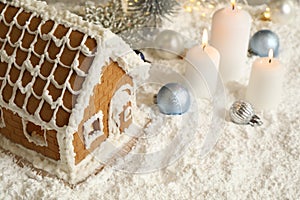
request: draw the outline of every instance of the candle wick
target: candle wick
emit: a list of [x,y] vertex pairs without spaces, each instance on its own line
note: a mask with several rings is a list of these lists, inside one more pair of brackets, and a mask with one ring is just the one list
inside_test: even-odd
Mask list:
[[232,4],[232,10],[235,10],[235,4]]
[[272,61],[271,57],[269,60],[269,63],[273,62]]
[[204,51],[207,45],[205,44],[202,45],[203,51]]

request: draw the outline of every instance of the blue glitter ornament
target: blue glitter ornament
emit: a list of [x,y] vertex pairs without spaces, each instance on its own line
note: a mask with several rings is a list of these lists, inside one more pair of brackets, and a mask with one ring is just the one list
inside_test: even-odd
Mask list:
[[189,92],[185,87],[178,83],[168,83],[161,88],[156,96],[155,101],[155,102],[158,106],[161,113],[169,115],[181,115],[188,111],[189,108],[191,103],[190,96]]
[[279,52],[279,38],[276,33],[273,32],[269,30],[260,30],[254,34],[250,40],[249,48],[249,52],[255,55],[257,55],[261,57],[267,57],[270,49],[273,49],[274,55],[276,57],[278,56]]

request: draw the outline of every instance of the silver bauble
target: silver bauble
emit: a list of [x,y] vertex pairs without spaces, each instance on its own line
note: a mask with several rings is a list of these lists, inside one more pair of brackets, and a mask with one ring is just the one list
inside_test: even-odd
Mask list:
[[250,5],[255,5],[253,6],[257,5],[260,5],[265,4],[270,2],[270,0],[249,0],[246,2]]
[[271,20],[275,22],[278,22],[284,24],[289,23],[293,18],[295,14],[295,6],[293,1],[291,0],[272,0],[269,4],[269,5],[271,12]]
[[243,125],[247,125],[248,124],[252,126],[258,125],[262,125],[262,122],[258,116],[256,115],[252,106],[250,103],[243,101],[239,100],[241,101],[238,101],[234,102],[230,109],[229,113],[232,121],[237,124]]
[[156,96],[155,102],[158,106],[161,113],[169,115],[180,115],[188,111],[189,107],[190,107],[191,101],[189,92],[185,87],[178,83],[168,83],[161,88]]
[[257,55],[261,57],[267,57],[270,49],[273,49],[274,55],[276,57],[278,56],[279,52],[279,48],[280,44],[278,35],[275,33],[269,30],[260,30],[254,34],[250,40],[249,47],[249,51],[255,55]]
[[176,58],[184,52],[184,40],[181,34],[171,30],[165,30],[160,33],[157,36],[154,42],[155,42],[155,49],[158,56],[164,59],[174,59]]

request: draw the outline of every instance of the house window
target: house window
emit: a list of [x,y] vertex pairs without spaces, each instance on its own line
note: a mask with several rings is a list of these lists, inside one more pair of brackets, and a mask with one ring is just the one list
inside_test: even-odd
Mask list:
[[89,120],[85,122],[83,126],[84,130],[84,138],[85,148],[88,149],[91,147],[92,142],[96,140],[99,137],[103,135],[104,135],[103,128],[104,130],[103,121],[103,115],[102,111],[100,111],[89,119]]
[[28,140],[28,141],[33,143],[37,145],[38,146],[48,146],[46,138],[46,130],[43,130],[42,127],[35,124],[31,122],[27,121],[23,119],[22,118],[23,130],[24,134]]
[[4,118],[4,116],[2,108],[0,106],[0,128],[5,128],[6,126]]

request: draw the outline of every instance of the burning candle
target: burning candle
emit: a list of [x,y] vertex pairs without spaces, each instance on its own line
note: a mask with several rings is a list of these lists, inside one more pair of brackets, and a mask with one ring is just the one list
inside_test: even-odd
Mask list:
[[253,63],[252,70],[247,91],[246,95],[246,99],[255,106],[256,110],[261,110],[276,109],[281,99],[282,88],[283,78],[284,71],[282,66],[278,59],[273,58],[273,51],[271,48],[269,52],[269,57],[259,58]]
[[194,66],[190,66],[187,68],[185,76],[189,82],[191,86],[193,91],[195,92],[198,97],[205,98],[210,98],[211,94],[215,91],[217,82],[219,64],[220,60],[220,55],[218,51],[213,47],[208,44],[208,34],[206,29],[204,29],[202,37],[202,44],[199,44],[193,47],[187,52],[186,56],[186,60]]
[[221,56],[220,67],[220,71],[222,78],[224,82],[235,81],[241,78],[242,76],[243,69],[246,65],[246,61],[250,34],[251,22],[251,17],[246,11],[238,9],[234,0],[231,1],[231,6],[227,8],[223,8],[217,11],[216,12],[213,17],[211,35],[212,33],[211,42],[212,46],[213,46],[219,50]]

